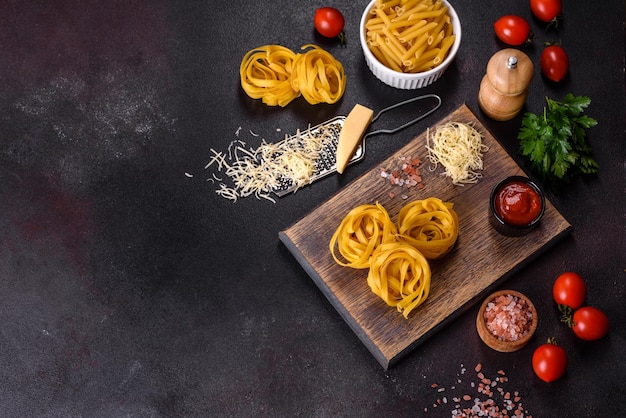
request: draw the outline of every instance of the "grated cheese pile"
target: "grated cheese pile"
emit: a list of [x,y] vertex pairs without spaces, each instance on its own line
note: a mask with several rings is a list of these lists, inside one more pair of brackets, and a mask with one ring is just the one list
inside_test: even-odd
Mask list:
[[488,147],[482,143],[482,136],[472,125],[458,122],[450,122],[438,127],[431,139],[430,130],[427,131],[427,141],[428,157],[432,165],[431,171],[434,171],[440,163],[445,169],[444,175],[450,177],[455,185],[461,185],[469,183],[475,183],[483,176],[477,171],[483,169],[483,152],[487,151]]
[[273,189],[277,188],[283,181],[291,181],[296,189],[310,183],[316,162],[326,143],[333,139],[333,133],[323,126],[312,135],[309,130],[302,132],[298,130],[296,134],[290,137],[286,135],[283,141],[276,143],[268,143],[263,139],[260,145],[256,148],[246,147],[246,143],[238,139],[231,142],[227,154],[211,149],[213,156],[206,165],[204,169],[215,168],[229,177],[231,185],[227,185],[223,180],[214,173],[207,181],[218,182],[217,194],[234,202],[240,197],[247,197],[253,195],[259,199],[266,199],[275,203],[275,199],[270,195]]

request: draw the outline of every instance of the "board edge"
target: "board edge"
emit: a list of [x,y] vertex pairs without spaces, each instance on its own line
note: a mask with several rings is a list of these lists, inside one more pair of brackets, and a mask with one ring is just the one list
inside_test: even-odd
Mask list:
[[315,283],[318,288],[344,320],[359,339],[366,347],[383,368],[386,370],[390,367],[390,359],[385,356],[382,352],[363,330],[358,325],[354,319],[340,301],[336,297],[312,266],[300,252],[295,244],[289,237],[287,230],[279,232],[279,239],[294,257],[298,263]]

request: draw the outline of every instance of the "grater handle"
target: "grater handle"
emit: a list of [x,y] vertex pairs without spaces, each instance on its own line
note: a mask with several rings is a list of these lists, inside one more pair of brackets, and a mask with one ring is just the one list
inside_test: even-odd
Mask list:
[[412,120],[402,125],[392,129],[382,129],[369,132],[364,135],[363,140],[367,137],[383,133],[392,134],[404,129],[410,126],[431,114],[441,106],[442,102],[441,98],[435,94],[425,94],[427,95],[418,96],[395,104],[381,110],[374,116],[370,124],[372,124],[384,113],[419,100],[430,99],[435,99],[437,103],[432,109]]

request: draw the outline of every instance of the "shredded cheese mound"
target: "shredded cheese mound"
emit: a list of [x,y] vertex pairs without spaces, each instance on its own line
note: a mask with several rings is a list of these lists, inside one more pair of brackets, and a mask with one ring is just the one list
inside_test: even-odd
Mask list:
[[429,129],[427,133],[427,140],[428,158],[432,164],[431,171],[435,170],[440,163],[445,169],[444,175],[450,177],[454,185],[460,185],[477,182],[482,176],[478,170],[483,170],[483,153],[487,151],[488,147],[482,143],[482,135],[470,124],[458,122],[449,122],[436,128],[435,132],[431,137]]
[[275,203],[275,198],[270,195],[272,190],[276,189],[285,181],[292,183],[296,190],[310,183],[320,153],[329,141],[333,140],[334,134],[329,127],[323,125],[312,133],[308,130],[303,132],[299,130],[292,136],[286,136],[283,141],[276,143],[270,143],[263,140],[257,148],[246,147],[245,143],[239,140],[235,140],[230,143],[227,154],[211,149],[213,155],[205,166],[205,169],[214,168],[228,176],[233,186],[228,186],[213,172],[211,180],[220,181],[219,187],[216,191],[217,194],[234,202],[240,197],[254,196],[259,199],[266,199]]

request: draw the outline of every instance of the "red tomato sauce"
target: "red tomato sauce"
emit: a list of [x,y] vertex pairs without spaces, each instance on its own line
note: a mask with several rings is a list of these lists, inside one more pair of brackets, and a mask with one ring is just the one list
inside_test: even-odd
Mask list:
[[510,224],[520,226],[526,226],[536,219],[539,215],[542,209],[542,205],[541,198],[535,189],[526,183],[520,182],[513,182],[503,185],[497,193],[494,204],[497,212],[501,219]]

